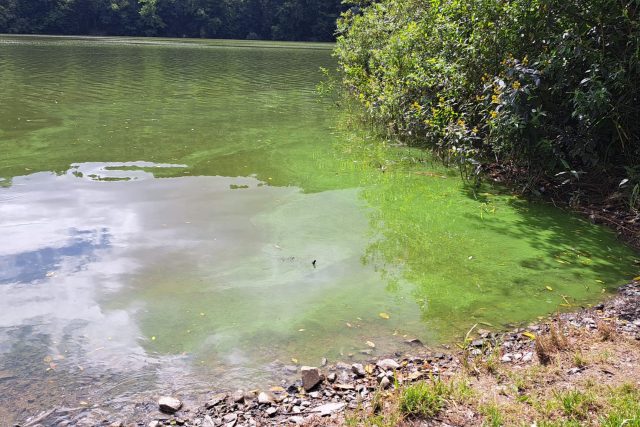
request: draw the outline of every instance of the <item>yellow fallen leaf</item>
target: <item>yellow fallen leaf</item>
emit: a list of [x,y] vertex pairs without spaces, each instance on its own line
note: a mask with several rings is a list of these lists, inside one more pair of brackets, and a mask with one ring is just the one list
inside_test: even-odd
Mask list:
[[374,343],[371,341],[366,341],[366,343],[369,347],[374,348],[376,347],[375,343]]
[[205,313],[204,312],[200,312],[200,316],[205,316]]
[[531,332],[528,331],[524,332],[523,331],[522,335],[531,339],[532,340],[536,339],[536,335]]
[[390,315],[384,312],[380,312],[382,313],[379,313],[379,316],[384,319],[389,319],[390,317]]
[[545,286],[545,288],[549,291],[553,291],[553,288],[549,286]]
[[85,401],[80,401],[80,403],[79,401],[80,405],[85,406],[89,405],[89,403]]
[[601,280],[596,279],[595,282],[602,284],[606,283],[605,282]]
[[307,329],[302,328],[302,329],[297,330],[300,332],[303,332]]
[[291,358],[291,360],[294,364],[298,364],[298,359],[294,358]]
[[348,322],[346,322],[346,326],[350,328],[354,327],[351,325],[353,324],[351,324]]
[[50,363],[54,360],[53,359],[52,357],[48,355],[49,356],[47,356],[43,359],[45,363],[49,364]]
[[640,276],[636,276],[638,277],[633,278],[633,281],[640,281]]
[[151,339],[153,341],[157,340],[156,339],[156,336],[152,336]]
[[368,364],[364,367],[366,373],[370,375],[373,373],[375,368],[374,365]]
[[270,388],[270,391],[277,393],[281,393],[286,391],[285,390],[283,387],[278,386],[274,386]]

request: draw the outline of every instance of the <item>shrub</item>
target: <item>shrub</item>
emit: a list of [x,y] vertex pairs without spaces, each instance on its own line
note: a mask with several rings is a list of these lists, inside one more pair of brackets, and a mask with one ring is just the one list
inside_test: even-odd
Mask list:
[[560,184],[573,184],[576,180],[605,183],[611,188],[626,189],[633,203],[638,204],[640,189],[640,119],[640,9],[640,0],[604,0],[600,1],[564,0],[383,0],[345,12],[339,22],[339,34],[336,51],[346,87],[359,99],[365,111],[388,131],[419,145],[432,148],[444,162],[458,165],[465,173],[478,172],[480,163],[497,162],[525,170],[534,178],[543,176]]

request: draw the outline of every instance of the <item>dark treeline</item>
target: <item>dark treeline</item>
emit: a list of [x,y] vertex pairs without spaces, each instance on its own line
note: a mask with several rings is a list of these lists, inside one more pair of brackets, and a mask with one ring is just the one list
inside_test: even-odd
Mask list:
[[114,35],[183,37],[324,41],[334,40],[335,22],[343,7],[340,0],[0,0],[0,33],[83,35]]

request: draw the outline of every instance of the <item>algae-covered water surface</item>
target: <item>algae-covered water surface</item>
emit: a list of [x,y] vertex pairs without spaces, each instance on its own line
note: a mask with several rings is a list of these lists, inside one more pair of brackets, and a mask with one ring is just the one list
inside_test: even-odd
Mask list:
[[123,396],[272,385],[293,371],[284,365],[318,364],[322,356],[334,360],[407,350],[406,338],[417,338],[431,345],[454,341],[475,323],[497,328],[594,301],[634,274],[634,252],[617,242],[613,233],[546,206],[532,204],[492,186],[470,193],[454,172],[434,164],[420,151],[388,146],[360,131],[343,130],[331,103],[315,95],[321,67],[333,68],[332,45],[102,38],[4,37],[0,37],[0,396],[3,419],[17,419],[51,405],[108,402],[115,409]]

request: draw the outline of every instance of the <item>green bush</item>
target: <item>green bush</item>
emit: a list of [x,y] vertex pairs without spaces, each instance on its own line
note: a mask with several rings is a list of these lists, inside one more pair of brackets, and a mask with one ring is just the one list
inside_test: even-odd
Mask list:
[[608,188],[626,188],[630,195],[640,182],[640,6],[640,0],[382,0],[371,4],[352,7],[340,20],[336,52],[346,87],[360,100],[367,114],[390,132],[415,144],[432,148],[445,162],[459,165],[464,171],[479,171],[482,163],[494,162],[527,172],[532,177],[545,177],[559,184],[580,180],[607,184]]

